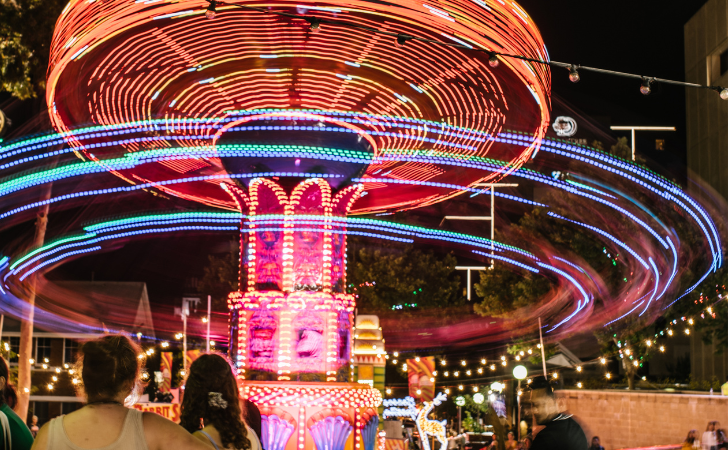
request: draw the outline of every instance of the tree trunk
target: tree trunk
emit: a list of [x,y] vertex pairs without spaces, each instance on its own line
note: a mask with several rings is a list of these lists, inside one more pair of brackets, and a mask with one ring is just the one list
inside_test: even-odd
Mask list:
[[[18,400],[15,411],[22,420],[27,421],[31,383],[31,365],[29,360],[33,357],[33,335],[36,289],[36,273],[30,276],[28,287],[29,291],[28,302],[28,311],[26,317],[21,318],[21,331],[19,347],[18,370],[18,390],[17,394]],[[49,205],[45,204],[38,209],[35,227],[35,233],[32,248],[40,248],[44,243],[48,219]],[[40,200],[44,201],[49,199],[51,195],[52,184],[44,185]]]
[[486,419],[492,424],[494,428],[494,432],[497,437],[498,442],[499,450],[503,450],[506,436],[504,435],[505,431],[500,419],[492,406],[489,406],[486,412]]
[[635,386],[634,385],[634,378],[637,371],[629,359],[623,358],[622,361],[623,367],[625,370],[625,374],[627,378],[628,386],[628,390],[634,390]]

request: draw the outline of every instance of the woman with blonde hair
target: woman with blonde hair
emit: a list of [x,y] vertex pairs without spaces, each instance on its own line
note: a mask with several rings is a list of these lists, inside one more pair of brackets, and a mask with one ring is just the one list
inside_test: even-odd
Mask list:
[[86,397],[87,403],[77,411],[54,418],[40,429],[33,446],[32,450],[77,450],[81,449],[126,450],[209,450],[208,446],[198,440],[174,422],[154,413],[145,413],[129,407],[135,402],[143,387],[141,376],[144,359],[139,347],[125,335],[110,335],[84,343],[80,350],[78,369],[80,375],[79,394]]

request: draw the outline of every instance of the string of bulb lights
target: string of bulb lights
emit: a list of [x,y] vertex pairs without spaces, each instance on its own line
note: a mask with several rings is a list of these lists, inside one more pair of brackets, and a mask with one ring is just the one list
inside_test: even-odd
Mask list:
[[397,46],[402,47],[409,41],[415,41],[479,52],[488,54],[488,64],[493,68],[499,67],[500,58],[517,59],[543,65],[568,69],[569,80],[574,83],[580,82],[581,77],[579,71],[586,71],[640,80],[640,92],[645,96],[651,93],[655,84],[660,83],[693,88],[706,89],[717,92],[722,100],[728,100],[728,88],[715,85],[708,86],[699,84],[641,75],[563,62],[549,61],[514,54],[502,53],[452,42],[447,42],[406,34],[391,32],[364,25],[332,19],[322,18],[310,15],[295,14],[278,11],[273,11],[265,8],[224,2],[217,0],[206,0],[209,4],[205,13],[207,19],[214,19],[217,15],[217,8],[227,6],[306,21],[311,32],[319,32],[323,24],[366,30],[376,34],[393,37]]
[[[472,379],[470,383],[464,383],[450,384],[438,376],[457,378],[462,375],[468,377],[480,375],[484,375],[486,369],[490,369],[490,373],[495,372],[499,366],[507,367],[509,360],[505,355],[491,362],[486,358],[481,358],[479,367],[475,370],[469,368],[467,360],[461,360],[460,364],[455,366],[460,370],[444,371],[433,370],[433,382],[439,377],[438,383],[442,386],[446,394],[450,394],[450,388],[457,388],[459,392],[472,386],[473,392],[478,392],[482,383],[473,382],[479,378]],[[684,316],[679,319],[675,319],[669,322],[667,328],[654,334],[654,338],[646,339],[644,343],[647,348],[653,348],[661,353],[666,353],[666,346],[656,341],[661,338],[670,338],[678,335],[674,328],[679,322],[685,322],[687,326],[682,330],[688,337],[691,333],[691,327],[695,325],[695,318]],[[596,363],[606,367],[611,357],[630,358],[634,367],[642,367],[641,356],[634,360],[635,355],[626,341],[623,346],[619,340],[618,350],[601,356],[592,360],[583,362],[571,369],[578,373],[582,373],[584,366]],[[534,349],[529,348],[520,351],[512,358],[516,362],[520,362],[524,358],[534,354]],[[713,308],[716,302],[699,314],[700,319],[717,318]],[[392,353],[383,355],[389,362],[396,366],[400,366],[399,352]],[[562,368],[548,374],[549,378],[555,380],[559,378],[559,373],[567,369]],[[439,360],[440,367],[447,367],[449,358],[445,357]],[[516,380],[513,376],[497,377],[500,381],[506,381]],[[603,376],[608,380],[612,380],[614,376],[611,372],[606,371]],[[574,385],[578,388],[583,388],[583,383],[579,381]],[[387,387],[386,394],[392,394],[392,387]],[[407,371],[407,363],[401,365],[403,371]],[[414,360],[419,361],[420,357],[415,355]],[[536,349],[540,350],[541,345],[537,344]],[[527,383],[531,383],[531,378],[528,378]],[[721,295],[720,300],[725,300]]]

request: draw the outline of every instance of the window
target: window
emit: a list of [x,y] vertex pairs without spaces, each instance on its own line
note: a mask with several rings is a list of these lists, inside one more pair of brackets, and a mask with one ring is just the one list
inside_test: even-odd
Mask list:
[[50,361],[51,353],[51,338],[37,338],[36,343],[36,363],[41,364],[46,363]]
[[663,139],[656,139],[655,142],[655,149],[661,151],[665,150],[665,140]]
[[728,70],[728,50],[726,50],[721,53],[719,57],[720,71],[720,75],[721,75],[725,74]]
[[0,353],[4,357],[8,357],[8,349],[10,353],[10,357],[6,359],[11,363],[18,363],[19,343],[20,337],[6,337],[2,339],[2,348],[0,349]]
[[77,341],[70,339],[64,339],[64,363],[69,364],[75,364],[79,345]]

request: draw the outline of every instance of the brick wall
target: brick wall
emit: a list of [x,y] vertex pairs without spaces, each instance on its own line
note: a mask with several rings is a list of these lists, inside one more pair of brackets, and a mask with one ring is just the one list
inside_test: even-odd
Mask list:
[[656,445],[676,444],[682,442],[690,429],[697,429],[700,436],[709,421],[718,420],[723,428],[728,428],[728,397],[703,395],[669,394],[649,392],[563,390],[557,392],[557,396],[564,399],[568,410],[582,426],[589,442],[594,435],[600,437],[602,446],[609,450],[632,447],[644,447]]

